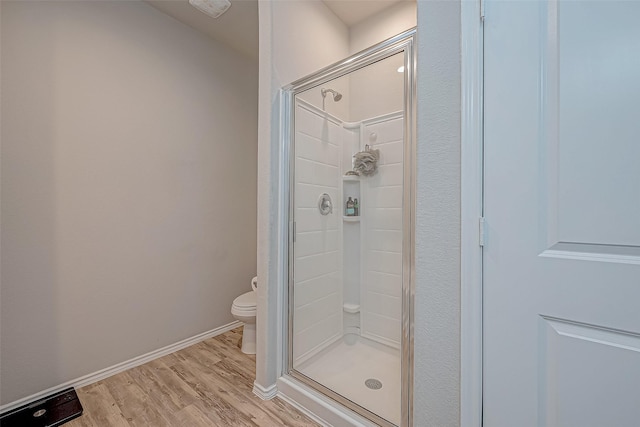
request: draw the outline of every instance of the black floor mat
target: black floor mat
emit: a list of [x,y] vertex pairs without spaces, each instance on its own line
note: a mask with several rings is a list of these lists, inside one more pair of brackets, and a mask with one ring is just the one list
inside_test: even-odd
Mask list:
[[82,415],[83,410],[82,406],[74,389],[70,388],[0,415],[0,427],[53,427],[62,425],[67,422]]

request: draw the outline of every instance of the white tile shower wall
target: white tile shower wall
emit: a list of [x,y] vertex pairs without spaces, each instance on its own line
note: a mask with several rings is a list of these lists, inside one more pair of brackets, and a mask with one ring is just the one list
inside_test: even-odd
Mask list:
[[[340,121],[324,113],[306,102],[298,100],[295,111],[295,181],[294,200],[296,228],[294,271],[294,298],[293,347],[294,363],[300,363],[342,335],[342,291],[341,206],[340,198],[341,178],[341,147],[343,131]],[[329,194],[334,204],[333,213],[325,216],[321,215],[317,207],[318,198],[323,193]]]
[[380,149],[380,157],[378,173],[371,177],[362,178],[362,212],[363,240],[361,303],[362,322],[360,331],[364,336],[395,347],[399,347],[401,338],[402,252],[403,140],[403,119],[400,113],[378,119],[366,120],[363,127],[363,140],[368,142],[374,133],[373,149]]

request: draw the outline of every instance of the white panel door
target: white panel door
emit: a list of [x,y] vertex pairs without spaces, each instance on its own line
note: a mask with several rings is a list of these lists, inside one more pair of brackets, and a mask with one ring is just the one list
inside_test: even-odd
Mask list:
[[565,427],[640,426],[640,1],[489,1],[486,6],[485,35],[485,190],[486,243],[484,249],[484,324],[483,414],[485,427],[561,426]]

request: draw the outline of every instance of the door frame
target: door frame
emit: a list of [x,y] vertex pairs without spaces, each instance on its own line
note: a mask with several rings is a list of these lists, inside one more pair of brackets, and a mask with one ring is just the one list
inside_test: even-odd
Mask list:
[[481,241],[483,209],[483,132],[484,107],[483,96],[484,78],[483,74],[484,28],[484,0],[462,0],[461,5],[461,201],[460,305],[461,318],[460,345],[460,426],[465,427],[482,427],[482,384],[483,350],[482,346],[483,294],[482,250]]

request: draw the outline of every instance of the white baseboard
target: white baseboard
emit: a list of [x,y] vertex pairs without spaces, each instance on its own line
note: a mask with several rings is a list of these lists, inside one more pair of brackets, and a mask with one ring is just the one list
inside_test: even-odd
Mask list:
[[77,389],[104,379],[132,368],[198,343],[212,337],[222,334],[243,325],[238,320],[230,323],[175,343],[109,367],[50,388],[4,405],[0,406],[0,414],[43,398],[49,395],[63,390],[72,386]]
[[374,334],[365,331],[361,333],[361,336],[370,340],[374,341],[392,348],[399,349],[400,349],[400,342],[383,337],[379,335]]
[[336,334],[330,337],[326,340],[322,342],[305,353],[297,357],[294,361],[294,366],[299,366],[303,364],[310,359],[341,339],[342,339],[343,335],[342,330]]
[[259,384],[254,381],[253,393],[259,397],[263,400],[270,400],[274,398],[277,394],[278,390],[276,384],[271,385],[270,387],[266,388]]

